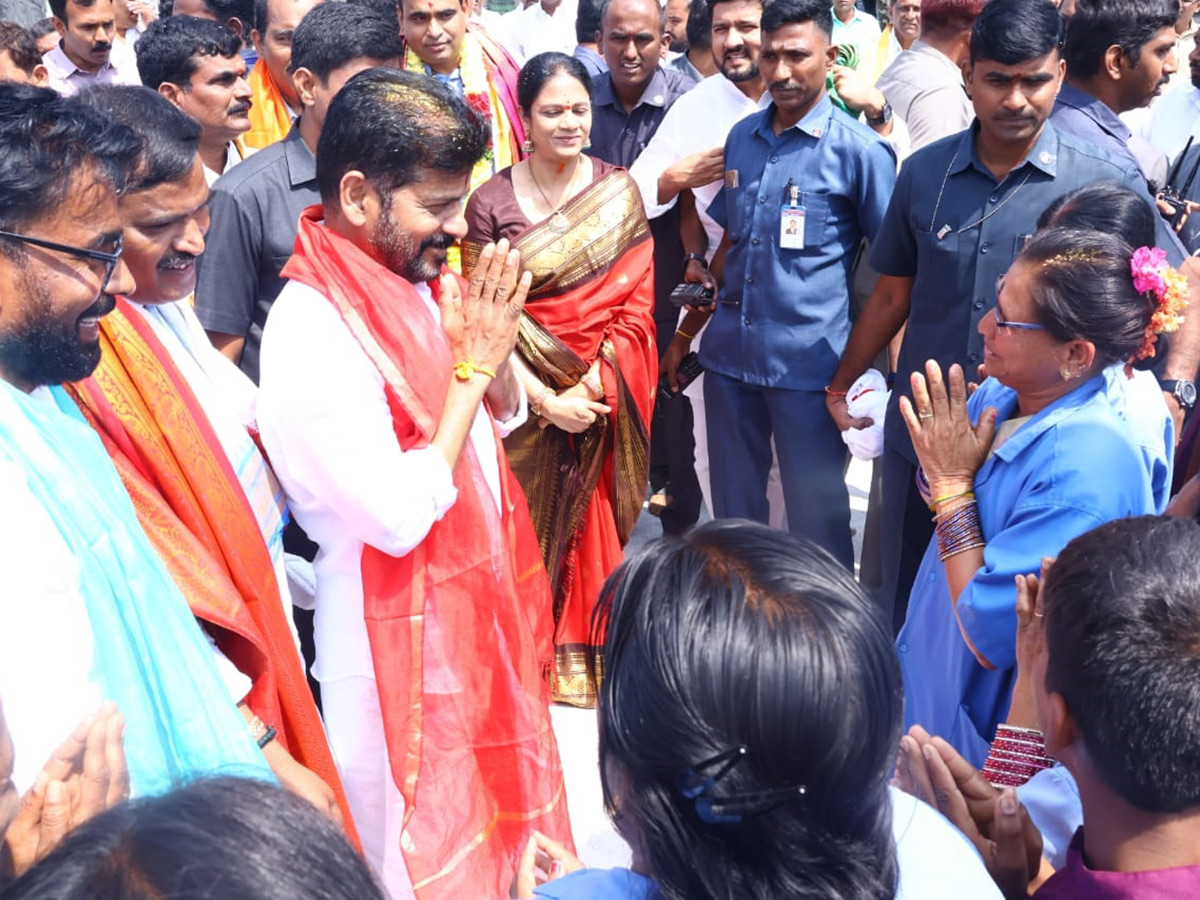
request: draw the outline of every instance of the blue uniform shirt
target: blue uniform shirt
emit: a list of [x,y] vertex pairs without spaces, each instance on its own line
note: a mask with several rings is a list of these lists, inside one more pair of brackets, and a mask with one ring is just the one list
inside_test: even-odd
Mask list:
[[[897,641],[906,694],[906,728],[916,723],[945,738],[976,766],[982,766],[996,726],[1007,714],[1015,668],[1016,614],[1015,575],[1037,573],[1043,556],[1055,556],[1071,539],[1109,520],[1156,511],[1148,472],[1139,445],[1106,396],[1104,376],[1097,375],[1026,421],[979,470],[974,481],[985,545],[984,563],[953,605],[950,598],[944,565],[937,558],[936,536],[930,543],[914,583],[906,621]],[[986,407],[996,407],[999,423],[1016,415],[1016,392],[988,378],[969,400],[968,409],[973,422]],[[963,639],[956,616],[978,651],[997,668],[983,669]]]
[[1079,137],[1058,131],[1048,121],[1026,160],[1000,183],[979,160],[974,147],[977,123],[972,128],[934,143],[913,154],[903,166],[879,236],[872,243],[870,262],[879,274],[914,278],[909,319],[897,367],[896,383],[885,422],[885,445],[916,463],[908,433],[898,413],[898,398],[907,393],[912,371],[923,371],[926,359],[937,359],[943,371],[956,362],[972,377],[983,358],[983,341],[977,326],[996,302],[996,284],[1036,229],[1037,218],[1053,200],[1080,187],[1103,181],[1117,182],[1141,194],[1152,204],[1143,176],[1134,163],[1115,159]]
[[[825,95],[801,121],[777,136],[771,127],[775,104],[742,120],[730,131],[725,147],[726,185],[708,208],[708,214],[726,230],[731,243],[726,257],[724,284],[714,316],[707,327],[700,353],[704,368],[747,383],[787,389],[821,390],[833,376],[849,333],[849,278],[862,239],[875,240],[896,180],[896,157],[891,147],[868,128],[836,109]],[[788,199],[788,180],[799,188],[799,202],[805,211],[803,249],[781,249],[781,208]]]

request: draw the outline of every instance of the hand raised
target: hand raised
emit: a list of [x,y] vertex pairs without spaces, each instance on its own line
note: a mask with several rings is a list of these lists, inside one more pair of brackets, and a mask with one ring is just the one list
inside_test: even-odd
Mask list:
[[708,150],[700,151],[684,157],[670,169],[680,188],[692,189],[709,184],[722,178],[724,173],[724,147],[716,147]]
[[967,410],[967,390],[962,369],[956,364],[951,366],[949,373],[949,387],[944,383],[940,367],[934,359],[926,363],[926,375],[914,371],[911,378],[913,398],[900,397],[899,406],[921,465],[930,484],[931,493],[936,497],[972,489],[976,473],[986,459],[994,439],[996,412],[992,407],[984,410],[977,425],[972,425]]
[[456,282],[452,288],[446,283],[453,279],[444,277],[442,283],[442,322],[456,362],[470,360],[479,367],[495,373],[506,362],[515,345],[518,326],[532,279],[531,273],[521,273],[519,252],[510,249],[508,241],[503,239],[498,243],[485,246],[470,276],[467,293],[463,296]]

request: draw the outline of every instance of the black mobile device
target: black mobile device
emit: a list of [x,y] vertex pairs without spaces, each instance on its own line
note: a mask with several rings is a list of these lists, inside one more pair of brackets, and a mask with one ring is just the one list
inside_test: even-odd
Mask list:
[[671,303],[677,307],[692,306],[697,307],[711,305],[714,301],[715,291],[700,283],[681,283],[674,288],[669,298]]

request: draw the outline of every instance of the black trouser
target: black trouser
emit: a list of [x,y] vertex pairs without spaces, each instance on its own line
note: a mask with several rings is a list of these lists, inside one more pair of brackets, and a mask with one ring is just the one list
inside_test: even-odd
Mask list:
[[657,391],[654,413],[651,428],[650,467],[650,483],[653,491],[667,490],[671,497],[671,503],[662,513],[660,517],[664,534],[680,534],[698,521],[702,502],[702,494],[695,468],[695,455],[694,417],[690,399],[681,392],[673,393],[663,382]]
[[923,557],[934,531],[931,515],[915,484],[916,465],[904,456],[886,448],[876,463],[882,463],[880,556],[881,582],[877,595],[885,613],[891,614],[894,631],[898,633],[905,620],[910,593]]

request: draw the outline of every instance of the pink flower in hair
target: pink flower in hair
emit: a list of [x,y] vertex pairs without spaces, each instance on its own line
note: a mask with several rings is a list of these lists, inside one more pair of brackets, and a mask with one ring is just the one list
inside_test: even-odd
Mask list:
[[1167,286],[1163,278],[1163,270],[1167,267],[1165,250],[1159,248],[1141,247],[1134,252],[1131,261],[1131,271],[1135,289],[1142,293],[1151,292],[1158,296],[1165,292]]

